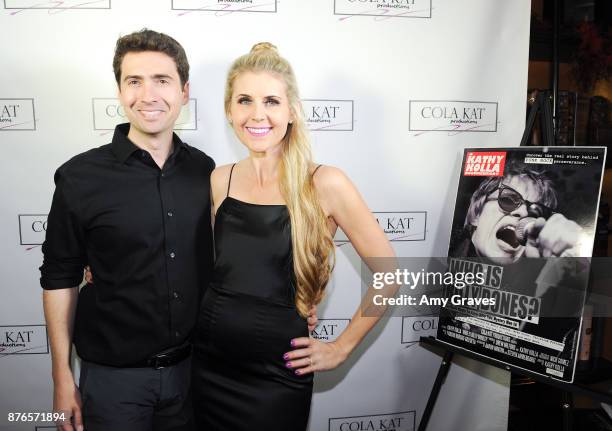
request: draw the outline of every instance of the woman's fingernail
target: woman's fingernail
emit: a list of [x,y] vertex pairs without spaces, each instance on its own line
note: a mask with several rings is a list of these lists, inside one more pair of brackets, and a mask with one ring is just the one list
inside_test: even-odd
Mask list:
[[295,374],[297,375],[301,375],[301,371],[299,370],[295,370]]
[[289,359],[289,355],[290,354],[286,353],[283,355],[283,359],[285,360]]
[[290,345],[293,347],[295,347],[295,340],[291,340]]
[[291,368],[292,366],[291,362],[288,362],[284,365],[288,368]]

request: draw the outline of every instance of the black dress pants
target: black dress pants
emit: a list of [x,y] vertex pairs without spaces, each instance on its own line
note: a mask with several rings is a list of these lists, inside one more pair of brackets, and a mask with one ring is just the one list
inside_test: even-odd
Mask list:
[[86,431],[195,431],[190,390],[190,357],[175,365],[163,369],[145,368],[118,368],[82,361],[79,389],[81,394],[83,420]]

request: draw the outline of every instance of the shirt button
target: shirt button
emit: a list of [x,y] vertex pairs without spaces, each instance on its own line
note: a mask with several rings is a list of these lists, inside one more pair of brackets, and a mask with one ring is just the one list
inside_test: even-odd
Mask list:
[[170,217],[174,216],[172,215],[174,214],[170,211],[166,214]]
[[168,255],[172,258],[175,258],[175,254],[176,253],[172,252]]
[[165,177],[165,173],[161,173],[161,177]]
[[173,294],[174,299],[178,299],[179,297],[179,296],[178,292],[174,291]]
[[176,331],[175,334],[176,337],[180,337],[180,335],[181,335],[179,331]]

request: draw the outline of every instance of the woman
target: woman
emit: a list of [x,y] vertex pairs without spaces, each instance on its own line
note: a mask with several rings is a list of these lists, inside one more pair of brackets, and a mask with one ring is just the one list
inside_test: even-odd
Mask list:
[[378,319],[364,317],[357,311],[346,330],[334,342],[326,343],[308,338],[306,319],[310,305],[320,303],[333,267],[334,245],[332,238],[338,226],[343,229],[362,258],[393,256],[393,251],[385,236],[354,186],[339,169],[312,164],[306,129],[294,75],[290,66],[270,43],[258,43],[250,52],[235,61],[228,74],[225,95],[225,109],[228,120],[239,139],[249,149],[249,156],[238,163],[217,168],[211,175],[216,259],[212,282],[203,300],[194,347],[193,383],[195,411],[199,430],[303,430],[307,426],[312,390],[312,372],[334,369],[343,362]]

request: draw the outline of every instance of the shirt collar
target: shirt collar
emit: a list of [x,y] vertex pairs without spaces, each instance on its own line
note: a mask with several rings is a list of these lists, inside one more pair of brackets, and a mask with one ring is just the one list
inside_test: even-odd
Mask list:
[[[130,123],[124,123],[116,126],[111,145],[113,153],[120,163],[124,163],[134,152],[141,150],[140,148],[136,146],[133,142],[129,140],[127,136],[130,129]],[[173,153],[177,153],[181,150],[186,150],[190,153],[190,147],[186,144],[173,132]]]

